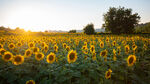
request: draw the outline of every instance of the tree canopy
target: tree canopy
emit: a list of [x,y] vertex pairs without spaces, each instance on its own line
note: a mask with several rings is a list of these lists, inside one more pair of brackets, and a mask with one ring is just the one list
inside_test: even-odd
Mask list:
[[119,8],[111,7],[110,7],[108,12],[102,16],[104,16],[104,21],[105,23],[103,25],[103,29],[104,27],[106,31],[110,31],[112,33],[132,33],[134,32],[134,28],[138,23],[140,19],[140,15],[139,17],[138,13],[132,14],[132,9],[128,9],[127,7],[127,9],[123,7],[117,7]]
[[87,24],[84,28],[83,30],[85,34],[90,35],[91,35],[95,33],[94,26],[92,23],[91,24]]

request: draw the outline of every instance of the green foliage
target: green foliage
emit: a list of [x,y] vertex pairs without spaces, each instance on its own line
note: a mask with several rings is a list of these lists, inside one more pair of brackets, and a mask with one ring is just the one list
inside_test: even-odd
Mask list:
[[87,24],[84,29],[83,29],[85,34],[90,35],[94,34],[95,33],[94,26],[92,23],[91,24]]
[[137,33],[150,33],[150,22],[143,24],[141,24],[135,27],[136,34]]
[[106,22],[102,25],[103,27],[103,29],[104,27],[106,31],[111,31],[113,33],[133,33],[134,31],[134,27],[137,23],[138,25],[138,23],[140,19],[140,15],[139,17],[138,13],[132,14],[132,9],[126,9],[123,7],[116,8],[114,7],[110,7],[108,12],[102,16],[104,16],[104,22]]
[[76,33],[76,30],[71,30],[67,33]]

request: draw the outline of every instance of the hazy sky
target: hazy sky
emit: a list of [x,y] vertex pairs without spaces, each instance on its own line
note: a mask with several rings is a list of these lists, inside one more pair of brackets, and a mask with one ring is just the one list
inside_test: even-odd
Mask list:
[[96,29],[97,28],[101,28],[102,24],[104,23],[103,20],[103,14],[107,12],[110,6],[111,7],[116,7],[123,6],[127,8],[131,8],[133,9],[133,13],[138,12],[141,17],[141,23],[149,22],[150,20],[150,8],[149,3],[150,5],[150,0],[0,0],[0,26],[11,27],[9,28],[14,28],[18,27],[23,28],[26,30],[36,31],[53,30],[62,30],[81,29],[89,23],[93,23]]

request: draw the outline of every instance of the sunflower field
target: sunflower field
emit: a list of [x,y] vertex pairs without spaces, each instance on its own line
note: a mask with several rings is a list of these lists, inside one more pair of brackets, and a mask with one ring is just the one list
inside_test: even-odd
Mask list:
[[0,36],[0,84],[149,84],[150,82],[150,36],[136,35],[95,35],[73,34],[45,34],[40,36],[32,35],[4,35]]

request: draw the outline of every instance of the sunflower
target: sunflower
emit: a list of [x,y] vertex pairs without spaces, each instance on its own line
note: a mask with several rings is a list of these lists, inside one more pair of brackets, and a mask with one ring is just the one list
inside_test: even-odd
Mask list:
[[33,48],[35,46],[34,42],[31,42],[28,44],[29,48]]
[[101,50],[100,56],[107,57],[107,50],[103,50],[102,52]]
[[115,62],[117,58],[116,57],[116,51],[117,50],[113,49],[113,59]]
[[47,52],[49,48],[48,45],[45,45],[44,47],[44,51]]
[[37,53],[36,53],[35,57],[37,61],[38,60],[39,61],[43,59],[44,58],[44,54],[41,52]]
[[12,60],[13,58],[13,54],[9,52],[5,52],[3,56],[2,54],[2,59],[7,62]]
[[93,45],[90,46],[90,51],[91,53],[95,52],[95,46]]
[[109,41],[109,37],[107,37],[106,40],[107,44]]
[[117,47],[117,53],[119,56],[121,51],[120,47],[121,46]]
[[55,52],[59,51],[58,50],[58,46],[57,45],[53,45],[55,46],[53,47]]
[[24,56],[26,57],[30,57],[32,54],[32,53],[31,49],[27,49],[25,52]]
[[0,51],[0,55],[2,55],[7,51],[3,48],[1,48]]
[[30,81],[26,81],[26,84],[35,84],[35,81],[33,80],[28,80]]
[[43,47],[47,44],[44,42],[42,42],[41,45]]
[[96,52],[92,53],[92,59],[93,61],[96,60],[96,53],[94,53]]
[[116,46],[116,41],[113,41],[112,44],[114,46]]
[[130,50],[130,49],[129,45],[126,45],[125,48],[125,53],[128,54]]
[[12,61],[14,65],[19,65],[23,63],[24,61],[24,57],[20,55],[16,55],[15,57],[14,55],[13,61]]
[[15,48],[15,44],[13,43],[11,43],[8,45],[9,49],[14,49]]
[[17,44],[18,47],[21,47],[22,45],[21,41],[20,43],[19,41]]
[[65,43],[63,43],[63,48],[66,48],[67,44]]
[[72,50],[70,51],[69,52],[67,56],[68,62],[71,63],[75,62],[77,59],[77,55],[76,51]]
[[33,53],[35,54],[39,52],[39,48],[37,47],[33,47]]
[[133,66],[133,65],[136,61],[136,56],[134,55],[129,55],[127,59],[128,66]]
[[132,49],[135,50],[137,49],[137,47],[134,43],[134,45],[132,45]]
[[47,55],[47,62],[51,64],[55,61],[56,56],[55,53],[51,52],[51,53]]
[[82,52],[85,54],[89,53],[88,52],[88,50],[87,46],[83,46],[82,48]]
[[0,44],[0,49],[4,47],[2,46],[4,45]]
[[105,78],[107,79],[111,78],[111,76],[112,70],[110,68],[109,70],[105,72]]
[[67,46],[66,49],[68,52],[70,50],[70,46]]
[[100,47],[103,48],[104,48],[104,42],[102,40],[100,43]]

